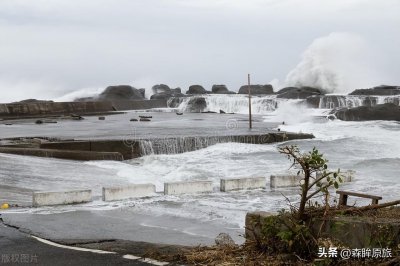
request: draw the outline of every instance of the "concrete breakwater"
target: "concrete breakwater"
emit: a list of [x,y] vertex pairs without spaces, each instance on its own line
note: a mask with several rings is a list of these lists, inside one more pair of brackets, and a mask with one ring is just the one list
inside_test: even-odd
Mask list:
[[146,109],[167,107],[167,104],[165,100],[139,100],[123,101],[117,100],[119,101],[104,101],[82,102],[40,102],[20,103],[0,104],[0,118],[8,118],[13,119],[20,118],[37,117],[49,115],[64,115],[73,113],[81,115],[94,113],[102,113],[106,112],[130,110]]
[[285,141],[297,139],[310,139],[315,137],[311,134],[297,133],[280,132],[278,133],[268,133],[256,135],[244,135],[222,136],[196,137],[182,137],[174,138],[152,139],[143,140],[139,139],[113,140],[72,141],[56,142],[42,143],[40,146],[41,149],[64,151],[79,151],[102,152],[116,152],[122,155],[124,160],[132,159],[151,154],[174,154],[192,151],[204,148],[219,143],[234,142],[252,144],[265,144]]
[[63,159],[78,160],[88,161],[86,160],[107,160],[122,161],[123,157],[121,153],[115,152],[99,152],[76,150],[67,150],[47,149],[31,148],[9,147],[0,147],[0,153],[4,153],[20,155],[32,156]]

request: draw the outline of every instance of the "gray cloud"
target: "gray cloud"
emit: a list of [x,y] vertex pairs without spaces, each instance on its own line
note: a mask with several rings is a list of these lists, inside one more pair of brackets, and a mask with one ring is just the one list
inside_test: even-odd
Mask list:
[[395,83],[400,84],[399,66],[400,56],[397,50],[400,45],[400,34],[399,1],[338,0],[334,1],[260,0],[148,0],[144,1],[112,0],[88,0],[78,1],[56,0],[1,0],[0,5],[0,102],[31,97],[42,97],[53,98],[81,88],[98,88],[113,84],[131,84],[138,87],[150,86],[156,83],[165,83],[186,88],[191,84],[198,83],[208,87],[215,83],[225,83],[234,91],[246,81],[246,74],[251,72],[254,83],[267,83],[276,78],[284,82],[287,74],[301,61],[301,55],[315,39],[336,32],[350,32],[361,36],[369,46],[369,51],[373,51],[374,58],[370,64],[386,75],[375,82]]

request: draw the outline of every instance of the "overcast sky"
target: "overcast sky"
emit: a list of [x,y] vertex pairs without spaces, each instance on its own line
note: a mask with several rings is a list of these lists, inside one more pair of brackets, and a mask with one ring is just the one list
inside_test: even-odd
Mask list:
[[225,84],[234,92],[247,81],[247,73],[251,73],[253,83],[268,83],[279,84],[316,82],[320,85],[328,82],[318,75],[329,72],[328,76],[341,79],[332,81],[330,85],[359,87],[383,84],[400,84],[400,0],[192,0],[4,0],[0,0],[0,102],[30,98],[56,98],[72,91],[95,89],[117,84],[130,84],[138,88],[163,83],[186,90],[190,84],[201,84],[209,90],[212,84]]

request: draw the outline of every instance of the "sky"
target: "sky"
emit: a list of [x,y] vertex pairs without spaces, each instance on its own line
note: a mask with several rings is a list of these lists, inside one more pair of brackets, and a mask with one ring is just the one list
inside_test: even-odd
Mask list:
[[137,88],[147,88],[162,83],[174,88],[179,86],[185,92],[191,84],[200,84],[209,90],[213,84],[226,84],[230,90],[236,91],[247,82],[247,74],[250,72],[253,84],[273,84],[275,89],[291,85],[311,85],[325,88],[330,92],[348,92],[354,89],[386,84],[400,85],[400,0],[171,0],[0,0],[0,103],[30,98],[57,99],[72,92],[77,96],[83,96],[101,90],[110,85],[129,84]]

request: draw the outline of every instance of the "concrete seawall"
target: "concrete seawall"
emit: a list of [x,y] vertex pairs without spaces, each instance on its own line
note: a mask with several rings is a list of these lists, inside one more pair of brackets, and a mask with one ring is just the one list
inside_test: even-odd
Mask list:
[[[185,137],[149,140],[132,139],[126,140],[104,140],[82,141],[69,141],[59,142],[41,143],[40,148],[44,149],[73,150],[101,152],[118,152],[124,156],[122,157],[126,160],[140,157],[149,153],[142,149],[145,146],[150,146],[150,150],[155,153],[162,154],[164,153],[163,147],[165,146],[166,151],[171,149],[171,145],[177,146],[173,150],[177,153],[182,153],[192,151],[210,146],[219,143],[234,142],[254,144],[265,144],[290,140],[299,139],[310,139],[314,137],[312,134],[290,133],[281,132],[283,133],[268,133],[256,135],[244,135],[222,136],[196,137]],[[147,145],[140,145],[144,143]]]
[[0,147],[0,153],[4,153],[20,155],[31,156],[43,157],[64,159],[75,160],[81,160],[85,161],[92,160],[107,160],[122,161],[123,157],[121,153],[115,152],[98,152],[75,150],[63,150],[47,149],[25,148],[20,148]]
[[97,141],[74,141],[58,142],[42,143],[40,146],[41,149],[46,149],[69,150],[78,151],[103,152],[116,152],[122,155],[125,160],[136,158],[141,156],[139,141],[111,140],[101,140]]
[[43,206],[57,205],[74,204],[88,202],[92,201],[92,190],[75,190],[77,191],[54,192],[34,192],[32,197],[34,207]]

